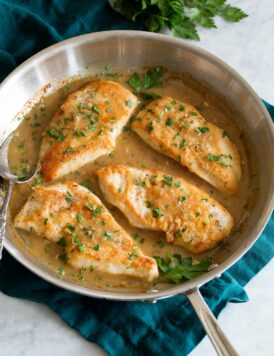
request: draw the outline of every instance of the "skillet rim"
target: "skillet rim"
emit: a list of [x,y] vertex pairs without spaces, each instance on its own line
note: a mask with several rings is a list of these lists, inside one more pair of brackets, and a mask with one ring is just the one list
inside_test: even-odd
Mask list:
[[[253,245],[259,237],[266,225],[271,215],[274,203],[274,179],[272,186],[269,190],[268,199],[265,204],[264,209],[264,214],[258,222],[247,241],[241,246],[230,256],[216,268],[194,279],[158,292],[135,293],[126,293],[112,292],[94,289],[86,287],[63,280],[42,269],[37,265],[26,257],[16,248],[13,245],[9,239],[5,239],[4,246],[11,255],[19,262],[31,271],[40,277],[49,282],[64,289],[84,295],[103,299],[121,301],[153,301],[189,292],[218,277],[241,258]],[[81,44],[95,42],[115,37],[149,39],[166,43],[172,44],[179,47],[184,47],[202,57],[212,62],[234,77],[251,96],[253,100],[253,105],[257,105],[262,115],[263,119],[266,123],[271,134],[272,143],[272,154],[274,158],[274,127],[269,113],[256,93],[247,82],[240,74],[219,58],[204,49],[183,40],[170,37],[165,35],[145,32],[146,31],[120,30],[113,31],[108,31],[96,32],[70,38],[48,47],[39,52],[24,62],[8,75],[0,85],[0,92],[7,82],[14,79],[18,73],[23,72],[36,61],[36,66],[45,59],[61,52],[65,48],[76,47]],[[274,176],[274,168],[272,164],[272,176]]]

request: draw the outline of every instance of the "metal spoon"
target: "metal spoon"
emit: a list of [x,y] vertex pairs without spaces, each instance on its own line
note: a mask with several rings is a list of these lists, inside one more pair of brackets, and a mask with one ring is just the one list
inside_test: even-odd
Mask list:
[[4,237],[5,233],[7,217],[7,210],[10,198],[14,185],[15,184],[23,184],[30,181],[33,177],[36,171],[36,168],[33,172],[29,172],[28,176],[23,179],[19,179],[18,176],[14,175],[10,169],[8,161],[8,155],[9,145],[11,141],[13,136],[13,131],[6,139],[3,143],[0,149],[0,175],[4,180],[8,182],[8,186],[6,194],[0,212],[0,259],[1,261],[4,241]]

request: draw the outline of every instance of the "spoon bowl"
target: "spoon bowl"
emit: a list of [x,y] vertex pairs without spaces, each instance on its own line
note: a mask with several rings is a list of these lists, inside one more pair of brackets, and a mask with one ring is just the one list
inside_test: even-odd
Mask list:
[[33,172],[28,172],[28,175],[23,178],[16,175],[12,172],[9,166],[8,156],[9,150],[9,146],[12,140],[13,136],[13,131],[6,139],[3,143],[0,149],[0,175],[4,180],[8,182],[8,186],[0,212],[0,259],[1,261],[4,241],[4,237],[5,233],[7,217],[7,210],[10,198],[14,185],[15,184],[23,184],[29,182],[34,176],[36,172],[36,168]]
[[20,178],[12,172],[9,166],[8,157],[9,150],[9,146],[12,141],[13,135],[13,131],[5,140],[0,148],[0,175],[5,181],[9,181],[14,183],[17,184],[23,184],[30,181],[36,173],[36,169],[32,171],[28,172],[28,174],[22,180],[21,176]]

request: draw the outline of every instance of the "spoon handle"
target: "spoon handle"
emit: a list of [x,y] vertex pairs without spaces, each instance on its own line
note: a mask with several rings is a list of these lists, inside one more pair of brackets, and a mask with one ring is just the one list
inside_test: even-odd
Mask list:
[[0,211],[0,261],[2,258],[2,252],[4,243],[4,239],[6,226],[7,214],[7,210],[11,194],[14,186],[14,182],[10,181],[9,182],[6,194],[4,199],[3,204]]

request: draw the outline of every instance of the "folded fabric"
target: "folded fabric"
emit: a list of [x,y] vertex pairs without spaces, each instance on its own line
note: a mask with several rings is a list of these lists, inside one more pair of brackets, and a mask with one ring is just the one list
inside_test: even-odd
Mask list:
[[[100,345],[111,355],[115,356],[132,355],[158,355],[162,353],[176,355],[186,355],[197,345],[204,335],[204,331],[186,297],[179,296],[160,301],[155,304],[140,302],[117,302],[100,300],[86,297],[63,290],[41,279],[22,266],[5,251],[0,266],[0,290],[10,296],[26,299],[45,304],[60,315],[67,323],[87,339]],[[0,0],[0,79],[4,78],[8,73],[24,60],[43,48],[63,39],[89,32],[114,29],[141,29],[140,25],[132,24],[115,12],[108,6],[107,1],[85,0],[74,1],[70,0],[31,0],[15,0],[11,1]],[[243,302],[249,300],[243,287],[273,257],[274,251],[273,231],[274,227],[274,215],[270,221],[260,238],[249,252],[237,263],[219,278],[214,280],[202,287],[202,293],[213,312],[217,316],[228,302]],[[266,104],[269,111],[274,116],[274,108]]]

